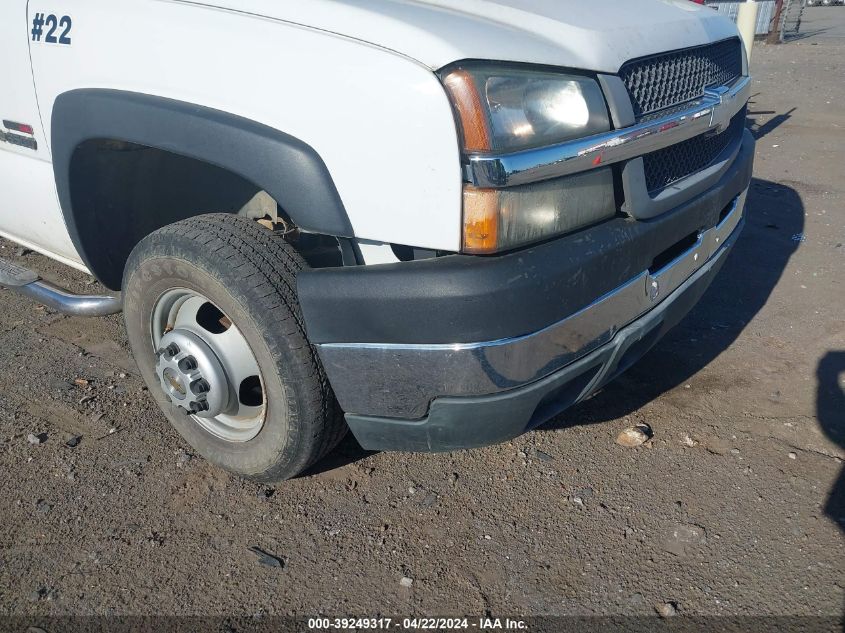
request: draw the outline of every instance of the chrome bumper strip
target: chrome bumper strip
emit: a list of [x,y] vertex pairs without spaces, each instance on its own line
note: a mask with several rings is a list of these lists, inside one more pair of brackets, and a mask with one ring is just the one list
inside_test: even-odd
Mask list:
[[710,131],[717,133],[723,131],[733,117],[746,103],[750,95],[751,78],[747,76],[739,79],[730,86],[722,86],[706,90],[703,97],[693,102],[683,111],[621,129],[555,145],[503,155],[469,155],[469,179],[475,186],[499,188],[519,185],[572,174],[631,159],[680,142]]
[[398,344],[342,343],[317,345],[323,363],[342,408],[348,413],[411,419],[424,416],[432,399],[439,396],[466,396],[498,393],[539,379],[561,368],[611,340],[619,330],[659,304],[715,255],[734,231],[741,220],[747,190],[735,199],[731,210],[718,225],[702,233],[690,248],[658,271],[645,271],[571,316],[541,330],[521,337],[483,342],[455,344]]

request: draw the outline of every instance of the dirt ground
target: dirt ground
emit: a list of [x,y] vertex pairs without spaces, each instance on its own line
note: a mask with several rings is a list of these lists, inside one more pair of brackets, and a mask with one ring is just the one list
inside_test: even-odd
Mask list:
[[[311,473],[274,488],[260,487],[229,475],[193,455],[152,404],[130,357],[119,317],[88,321],[59,315],[0,289],[0,613],[19,616],[148,614],[201,615],[624,615],[655,616],[659,606],[671,603],[681,615],[842,615],[845,592],[845,395],[845,38],[825,34],[778,46],[757,45],[752,62],[755,83],[749,117],[759,143],[745,231],[717,280],[695,311],[634,368],[600,394],[545,427],[504,445],[445,455],[366,453],[350,437]],[[0,254],[77,290],[97,290],[88,278],[2,241]],[[642,421],[652,426],[655,439],[643,448],[623,448],[614,441],[621,429]],[[808,9],[808,24],[845,24],[845,7]],[[271,553],[282,565],[265,565],[250,547]],[[44,434],[39,445],[28,442],[29,434]],[[82,436],[75,448],[65,444],[72,436]]]

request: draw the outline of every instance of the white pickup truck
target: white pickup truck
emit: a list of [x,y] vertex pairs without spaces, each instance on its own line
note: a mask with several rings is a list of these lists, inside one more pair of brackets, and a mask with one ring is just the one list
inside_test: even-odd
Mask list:
[[442,452],[512,439],[593,393],[640,357],[700,299],[740,232],[755,144],[744,125],[749,86],[746,57],[734,26],[710,9],[682,0],[6,0],[0,26],[0,235],[95,276],[112,294],[77,296],[9,262],[0,262],[0,285],[70,314],[98,316],[122,310],[133,355],[151,393],[179,433],[207,459],[245,477],[273,482],[295,475],[324,455],[350,428],[363,448]]

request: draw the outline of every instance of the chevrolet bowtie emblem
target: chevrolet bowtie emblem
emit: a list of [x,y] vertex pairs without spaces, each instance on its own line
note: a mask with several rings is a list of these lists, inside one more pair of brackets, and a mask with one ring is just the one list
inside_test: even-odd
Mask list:
[[730,105],[732,101],[736,98],[735,94],[731,94],[729,87],[725,86],[719,86],[705,89],[705,97],[719,101],[712,107],[711,119],[710,126],[717,134],[723,132],[729,124],[735,111]]

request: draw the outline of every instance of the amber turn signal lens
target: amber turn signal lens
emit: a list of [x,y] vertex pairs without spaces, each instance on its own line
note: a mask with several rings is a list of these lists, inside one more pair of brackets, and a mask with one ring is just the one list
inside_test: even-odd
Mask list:
[[477,254],[483,254],[492,253],[498,250],[499,218],[500,214],[499,203],[499,192],[494,189],[482,189],[466,186],[464,190],[464,211],[463,252]]
[[459,117],[463,132],[464,150],[469,152],[480,151],[491,151],[491,140],[489,126],[485,116],[486,109],[482,103],[472,75],[467,70],[454,70],[443,81],[452,99],[454,107]]
[[616,215],[612,168],[605,167],[566,177],[501,189],[484,189],[465,184],[463,198],[463,252],[476,254],[488,254],[510,250],[574,231],[610,219]]

